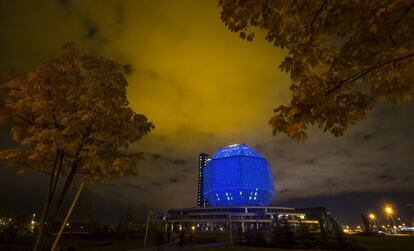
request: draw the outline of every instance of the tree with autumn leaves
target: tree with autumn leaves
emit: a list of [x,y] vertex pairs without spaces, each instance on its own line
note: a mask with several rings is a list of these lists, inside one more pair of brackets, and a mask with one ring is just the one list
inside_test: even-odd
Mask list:
[[346,129],[365,117],[367,111],[379,103],[390,100],[397,104],[412,100],[414,93],[414,0],[386,0],[382,1],[372,0],[317,0],[313,1],[303,0],[218,0],[221,11],[221,19],[230,31],[238,33],[242,39],[252,41],[258,29],[265,32],[265,39],[274,45],[285,50],[288,54],[278,68],[288,73],[292,82],[290,88],[292,94],[291,103],[277,107],[270,121],[274,134],[285,133],[290,137],[299,140],[305,140],[307,136],[306,131],[309,126],[314,125],[337,136],[343,135]]
[[34,250],[40,250],[47,226],[52,226],[60,210],[63,202],[76,176],[81,176],[85,182],[98,182],[104,179],[113,179],[124,176],[137,174],[137,162],[142,158],[142,154],[126,150],[129,145],[139,140],[152,130],[153,126],[144,115],[135,113],[129,106],[126,95],[127,82],[122,66],[113,61],[100,57],[81,55],[73,44],[67,44],[61,57],[42,63],[26,74],[11,73],[6,76],[4,82],[0,86],[0,124],[7,125],[11,130],[11,139],[17,143],[17,148],[0,151],[0,159],[10,165],[20,168],[20,173],[38,171],[48,175],[48,188],[40,222],[39,232]]

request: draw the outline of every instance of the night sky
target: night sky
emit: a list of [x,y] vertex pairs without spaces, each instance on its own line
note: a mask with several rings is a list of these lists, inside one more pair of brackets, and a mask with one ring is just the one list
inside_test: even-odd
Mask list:
[[[392,203],[401,217],[407,222],[411,216],[405,204],[414,203],[414,106],[412,102],[398,107],[387,103],[379,105],[361,122],[346,132],[344,137],[337,138],[314,129],[309,130],[309,139],[304,143],[294,141],[283,135],[273,136],[268,122],[274,108],[289,101],[289,77],[278,69],[285,52],[266,42],[260,32],[253,43],[242,41],[237,35],[228,31],[220,19],[216,1],[169,1],[155,0],[151,1],[47,0],[40,1],[0,0],[0,72],[11,70],[22,72],[32,69],[36,64],[61,54],[60,46],[72,40],[81,51],[104,56],[118,61],[128,69],[128,98],[131,106],[136,112],[145,114],[156,126],[155,130],[130,149],[146,152],[146,160],[140,164],[138,177],[124,178],[115,182],[90,185],[88,191],[95,207],[98,219],[105,222],[116,222],[129,206],[141,213],[151,209],[160,212],[172,207],[190,207],[196,204],[198,156],[200,152],[213,153],[220,146],[238,143],[246,143],[265,156],[272,166],[277,194],[272,204],[296,207],[325,206],[332,211],[340,223],[359,223],[361,212],[373,211],[378,214],[385,203]],[[16,175],[17,170],[0,165],[0,213],[31,213],[40,210],[46,186],[46,175],[36,174]],[[6,127],[0,130],[0,149],[12,146]]]

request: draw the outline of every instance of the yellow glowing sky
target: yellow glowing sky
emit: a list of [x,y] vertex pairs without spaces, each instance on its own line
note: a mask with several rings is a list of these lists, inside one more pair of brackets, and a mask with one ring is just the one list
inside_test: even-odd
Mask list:
[[[266,42],[260,34],[254,43],[242,41],[237,35],[228,31],[220,19],[216,1],[181,1],[104,1],[44,1],[32,2],[18,1],[14,4],[8,3],[7,8],[13,12],[25,12],[26,17],[22,20],[14,16],[6,16],[8,41],[13,41],[6,52],[11,59],[4,68],[16,68],[26,70],[38,61],[59,54],[59,47],[67,41],[73,41],[84,51],[102,54],[123,63],[132,65],[133,71],[129,78],[128,97],[132,107],[138,112],[146,115],[157,126],[151,137],[170,137],[178,132],[203,135],[213,133],[218,137],[234,135],[236,141],[247,130],[266,130],[270,136],[271,130],[267,123],[275,107],[287,101],[289,81],[286,74],[280,72],[277,67],[284,53]],[[93,37],[86,36],[91,26],[97,29]]]
[[132,107],[148,116],[158,126],[153,135],[173,135],[180,130],[192,130],[198,132],[213,133],[219,136],[234,134],[252,127],[270,131],[267,122],[274,107],[282,102],[288,81],[286,75],[277,70],[277,66],[281,59],[282,53],[261,39],[254,43],[248,43],[241,40],[236,35],[229,32],[220,21],[218,10],[214,1],[181,1],[179,6],[173,0],[159,6],[146,6],[138,12],[139,6],[129,8],[126,15],[124,33],[114,39],[113,44],[125,60],[133,65],[135,70],[130,78],[129,97]]

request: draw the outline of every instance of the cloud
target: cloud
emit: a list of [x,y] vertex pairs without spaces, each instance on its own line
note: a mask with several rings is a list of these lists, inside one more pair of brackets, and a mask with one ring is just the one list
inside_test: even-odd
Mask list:
[[183,159],[177,159],[172,161],[174,162],[172,163],[179,165],[187,164],[187,161]]
[[[366,119],[356,126],[348,131],[344,137],[337,138],[318,132],[312,133],[309,141],[304,144],[290,143],[283,142],[283,151],[274,151],[280,146],[273,146],[275,140],[264,147],[268,151],[265,155],[270,156],[271,162],[276,170],[276,182],[284,192],[288,188],[288,192],[281,193],[277,200],[339,194],[351,192],[368,192],[407,191],[414,188],[412,184],[405,180],[414,177],[414,173],[411,168],[414,159],[409,149],[414,149],[413,138],[406,136],[414,123],[413,119],[409,115],[414,104],[407,104],[400,107],[396,107],[389,104],[383,104],[368,115]],[[279,172],[283,175],[278,177]]]
[[177,178],[171,178],[169,179],[169,183],[178,183],[179,182],[179,178],[175,177]]

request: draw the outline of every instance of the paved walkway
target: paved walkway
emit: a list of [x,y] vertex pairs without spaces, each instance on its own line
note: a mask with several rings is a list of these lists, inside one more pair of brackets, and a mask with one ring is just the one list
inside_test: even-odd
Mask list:
[[174,251],[193,250],[203,248],[221,246],[230,245],[233,243],[229,242],[220,242],[216,243],[212,243],[193,245],[185,245],[181,247],[174,243],[172,245],[171,243],[157,247],[151,247],[135,249],[127,250],[130,251]]

